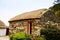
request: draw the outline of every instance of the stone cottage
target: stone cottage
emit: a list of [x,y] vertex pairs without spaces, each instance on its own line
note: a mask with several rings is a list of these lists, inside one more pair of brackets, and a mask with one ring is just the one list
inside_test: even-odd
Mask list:
[[18,15],[14,17],[9,20],[10,28],[9,32],[10,30],[10,34],[13,33],[24,32],[28,34],[31,34],[40,35],[40,32],[41,28],[44,28],[44,26],[50,23],[50,24],[54,26],[58,26],[57,22],[58,24],[59,23],[59,19],[58,22],[57,19],[54,13],[54,12],[49,9],[38,9],[40,10],[36,10],[29,12],[28,12]]

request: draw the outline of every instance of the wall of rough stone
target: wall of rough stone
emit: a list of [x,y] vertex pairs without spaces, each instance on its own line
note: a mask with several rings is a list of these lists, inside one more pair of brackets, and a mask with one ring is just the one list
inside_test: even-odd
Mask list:
[[[27,29],[28,25],[27,26],[28,20],[25,21],[21,21],[11,22],[10,25],[10,33],[12,33],[23,32],[27,33]],[[41,30],[40,20],[39,19],[36,19],[32,20],[32,27],[31,25],[32,29],[32,34],[39,35],[40,35],[40,28]]]
[[10,33],[14,33],[23,32],[27,33],[27,29],[26,31],[27,27],[27,21],[15,21],[17,22],[12,22],[11,21],[10,26],[9,30],[10,28]]
[[[55,15],[52,11],[48,11],[44,13],[41,17],[36,19],[32,19],[32,34],[39,35],[40,35],[40,31],[42,27],[43,29],[46,25],[50,25],[54,27],[59,27],[60,29],[60,23],[57,23],[60,21],[58,21],[56,16]],[[27,33],[27,28],[28,26],[27,25],[29,20],[21,20],[23,21],[19,21],[11,22],[10,25],[10,33],[12,33],[23,32]]]
[[57,17],[55,15],[53,11],[50,10],[46,12],[41,16],[40,21],[43,22],[51,21],[56,22],[57,21]]

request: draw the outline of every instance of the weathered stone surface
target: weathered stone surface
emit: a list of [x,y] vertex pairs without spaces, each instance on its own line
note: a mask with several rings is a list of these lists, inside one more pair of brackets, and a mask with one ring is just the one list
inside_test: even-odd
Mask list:
[[31,31],[32,29],[32,34],[35,35],[40,35],[40,31],[42,27],[43,28],[48,25],[55,27],[59,27],[60,29],[60,22],[59,24],[60,20],[59,22],[53,11],[49,10],[43,14],[40,18],[35,19],[29,19],[24,21],[25,20],[19,21],[15,21],[10,23],[10,33],[12,33],[23,32],[27,33],[27,26],[28,28],[27,24],[29,20],[33,21],[32,22],[32,26],[30,27],[32,27]]
[[19,21],[17,22],[12,22],[10,25],[10,33],[13,33],[24,32],[26,33],[27,23],[26,21]]

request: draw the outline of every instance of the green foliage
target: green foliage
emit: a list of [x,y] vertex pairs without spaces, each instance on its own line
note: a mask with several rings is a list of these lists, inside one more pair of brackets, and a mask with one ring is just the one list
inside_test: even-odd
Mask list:
[[56,4],[49,8],[52,10],[53,10],[58,19],[60,19],[60,3]]
[[25,33],[21,32],[20,32],[16,34],[11,34],[10,36],[10,40],[14,40],[22,38],[27,38],[27,35]]
[[60,10],[58,11],[55,12],[55,13],[58,19],[60,19]]
[[15,35],[13,34],[10,35],[10,40],[14,40],[13,36]]
[[28,38],[32,38],[32,35],[27,35]]
[[36,40],[44,40],[44,38],[40,37],[41,38],[36,38]]
[[39,37],[35,37],[35,40],[45,40],[45,37],[41,37],[43,36]]
[[16,36],[13,37],[18,38],[26,38],[27,37],[25,33],[21,32],[14,35]]
[[56,11],[60,10],[60,3],[58,4],[56,4],[52,7],[50,8],[55,11]]
[[46,39],[47,40],[60,40],[60,30],[56,28],[50,28],[48,25],[48,29],[46,28],[41,30],[41,35],[44,35]]

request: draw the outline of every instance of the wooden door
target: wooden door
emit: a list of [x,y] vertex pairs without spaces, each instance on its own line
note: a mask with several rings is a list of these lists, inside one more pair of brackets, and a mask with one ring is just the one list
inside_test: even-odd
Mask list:
[[32,21],[29,20],[27,26],[28,24],[27,29],[27,33],[30,34],[32,33]]

